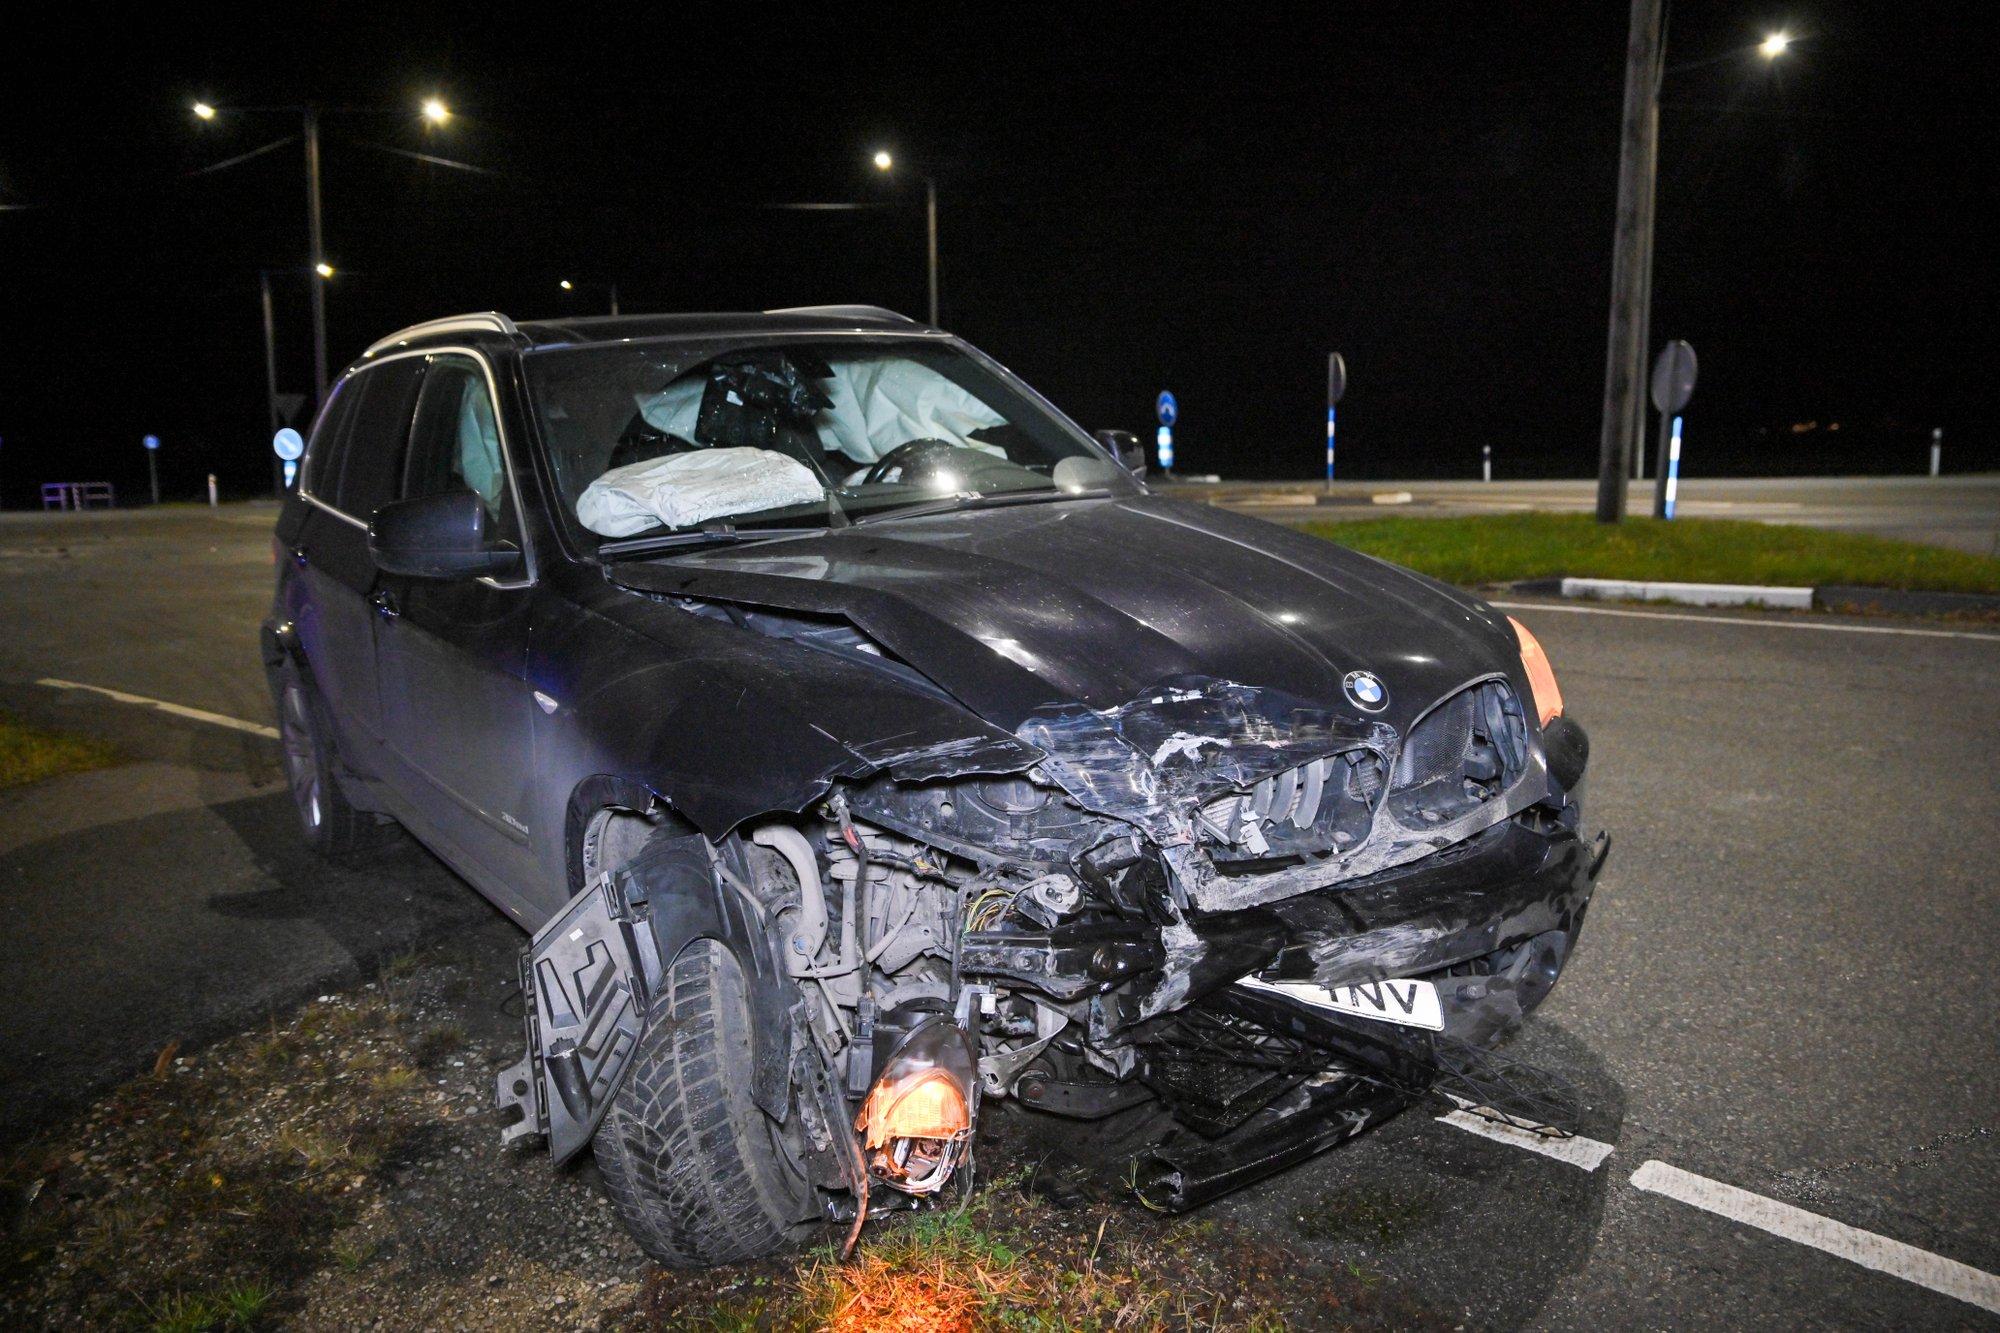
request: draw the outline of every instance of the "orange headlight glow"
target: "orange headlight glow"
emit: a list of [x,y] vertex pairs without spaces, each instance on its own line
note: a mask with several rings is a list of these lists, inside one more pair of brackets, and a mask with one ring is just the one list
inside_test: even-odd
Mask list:
[[1563,699],[1552,668],[1538,640],[1520,621],[1510,616],[1509,620],[1519,641],[1520,653],[1540,722],[1544,726],[1564,711]]
[[866,1148],[873,1150],[896,1138],[952,1139],[969,1129],[969,1112],[966,1101],[955,1081],[941,1069],[931,1068],[894,1083],[879,1082],[871,1092],[859,1118],[858,1128],[864,1129]]

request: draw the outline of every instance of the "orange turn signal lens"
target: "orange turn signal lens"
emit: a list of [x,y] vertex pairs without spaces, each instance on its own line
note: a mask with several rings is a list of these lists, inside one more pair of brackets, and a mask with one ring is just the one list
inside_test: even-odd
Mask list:
[[1540,724],[1545,726],[1564,711],[1563,699],[1551,665],[1538,639],[1518,620],[1508,616],[1519,643],[1521,659],[1531,690]]

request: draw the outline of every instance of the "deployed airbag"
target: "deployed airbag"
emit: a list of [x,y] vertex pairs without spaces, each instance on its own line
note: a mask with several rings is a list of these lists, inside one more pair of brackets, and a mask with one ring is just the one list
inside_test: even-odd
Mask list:
[[970,438],[979,430],[1005,425],[1007,420],[968,390],[928,366],[901,357],[872,357],[830,362],[831,375],[824,385],[833,407],[814,420],[824,445],[860,462],[873,463],[904,443],[919,439],[941,439],[958,446],[1005,456],[1004,449]]
[[804,464],[781,453],[757,448],[714,448],[670,455],[611,469],[589,485],[577,502],[577,517],[589,530],[608,537],[629,536],[660,525],[679,528],[730,515],[762,511],[821,500],[825,494],[820,482]]

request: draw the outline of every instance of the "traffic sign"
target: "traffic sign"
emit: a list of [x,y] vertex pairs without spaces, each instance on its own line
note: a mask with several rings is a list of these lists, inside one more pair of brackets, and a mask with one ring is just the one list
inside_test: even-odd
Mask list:
[[1673,340],[1662,348],[1654,365],[1651,382],[1651,399],[1657,411],[1668,416],[1681,412],[1689,400],[1696,383],[1697,363],[1695,352],[1685,340]]
[[1339,352],[1329,353],[1327,402],[1330,408],[1335,406],[1343,396],[1347,378],[1347,373],[1344,358]]
[[148,450],[159,450],[161,441],[157,435],[149,434],[143,437],[142,443],[144,448]]
[[1161,426],[1170,428],[1177,423],[1178,409],[1177,400],[1172,392],[1164,390],[1156,398],[1156,413]]

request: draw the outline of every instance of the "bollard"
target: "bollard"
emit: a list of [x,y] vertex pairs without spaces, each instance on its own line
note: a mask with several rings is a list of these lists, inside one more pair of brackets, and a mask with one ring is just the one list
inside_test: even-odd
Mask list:
[[1941,459],[1942,427],[1935,427],[1931,434],[1929,470],[1929,476],[1935,478],[1940,475]]
[[1482,481],[1488,483],[1492,482],[1492,453],[1491,444],[1482,445]]
[[217,489],[217,477],[212,473],[207,476],[208,503],[212,509],[217,507],[218,500]]

